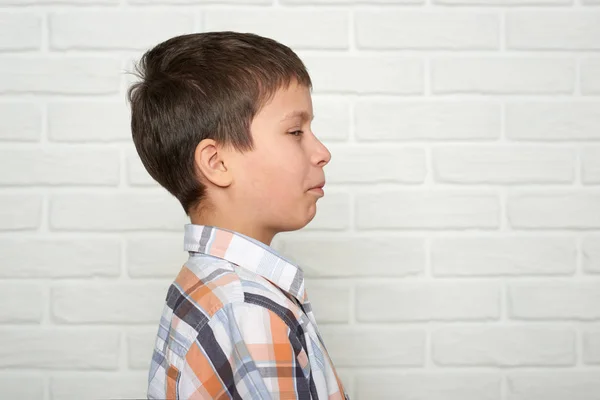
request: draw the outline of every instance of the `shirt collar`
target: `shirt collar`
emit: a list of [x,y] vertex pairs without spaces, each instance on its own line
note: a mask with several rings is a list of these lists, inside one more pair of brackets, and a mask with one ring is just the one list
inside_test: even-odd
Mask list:
[[220,258],[245,268],[264,277],[297,299],[302,305],[307,300],[305,289],[303,271],[299,266],[286,259],[269,246],[257,240],[237,232],[213,226],[185,224],[184,249],[189,252],[197,252]]

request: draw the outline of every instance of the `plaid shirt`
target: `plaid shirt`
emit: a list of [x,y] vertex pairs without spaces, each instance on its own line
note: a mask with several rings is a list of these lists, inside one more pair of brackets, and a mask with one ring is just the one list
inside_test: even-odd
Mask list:
[[149,375],[148,398],[155,399],[324,399],[330,400],[348,399],[319,333],[305,289],[302,269],[279,255],[270,247],[247,236],[220,228],[188,224],[185,228],[185,249],[191,255],[169,288],[155,343]]

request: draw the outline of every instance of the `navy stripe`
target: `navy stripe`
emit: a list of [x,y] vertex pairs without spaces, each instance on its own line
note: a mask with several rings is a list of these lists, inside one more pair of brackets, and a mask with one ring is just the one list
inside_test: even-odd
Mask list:
[[194,303],[187,299],[185,295],[181,293],[176,285],[171,285],[167,297],[167,305],[174,311],[172,312],[197,331],[208,323],[208,318]]
[[206,247],[211,235],[212,228],[208,227],[203,227],[201,237],[199,241],[199,245],[198,252],[204,253],[206,251]]
[[227,357],[217,341],[212,330],[208,324],[197,334],[197,340],[201,347],[203,348],[226,389],[232,399],[237,400],[243,400],[236,387],[232,369]]
[[[282,319],[290,329],[289,339],[295,354],[296,358],[303,348],[305,352],[308,356],[308,351],[305,338],[305,333],[300,323],[299,324],[291,310],[278,304],[267,297],[251,293],[244,292],[244,302],[261,306],[270,310]],[[311,399],[307,392],[307,383],[302,370],[297,362],[295,367],[300,370],[296,372],[295,377],[301,376],[305,379],[296,379],[296,390],[301,399]],[[308,383],[310,392],[312,399],[317,400],[319,399],[311,369]],[[304,397],[305,393],[308,397]]]
[[[309,383],[307,381],[305,377],[301,366],[299,362],[295,363],[294,371],[296,386],[296,391],[298,394],[300,400],[306,399],[309,400],[311,399],[311,394],[312,392],[312,398],[318,399],[318,394],[317,394],[312,375],[312,368],[310,372]],[[295,353],[296,360],[302,348],[303,348],[308,356],[308,353],[305,346],[304,335],[300,338],[296,338],[292,337],[292,331],[290,331],[289,338]],[[300,346],[295,346],[294,343],[300,339]]]

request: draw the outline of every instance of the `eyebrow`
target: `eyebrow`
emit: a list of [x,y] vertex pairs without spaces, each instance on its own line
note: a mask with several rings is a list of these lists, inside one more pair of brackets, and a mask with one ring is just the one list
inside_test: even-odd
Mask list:
[[296,110],[298,111],[294,111],[287,114],[282,118],[280,122],[284,122],[286,120],[298,117],[305,121],[312,121],[313,118],[314,120],[314,116],[311,116],[308,112],[304,111],[300,111]]

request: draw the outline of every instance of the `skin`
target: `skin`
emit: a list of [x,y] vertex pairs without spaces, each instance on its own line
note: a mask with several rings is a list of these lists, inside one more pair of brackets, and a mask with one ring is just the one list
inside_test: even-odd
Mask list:
[[281,87],[266,105],[254,117],[250,128],[254,143],[254,149],[248,152],[241,153],[232,148],[220,146],[213,139],[206,139],[199,143],[195,152],[195,162],[202,182],[207,186],[208,200],[212,206],[200,215],[196,212],[190,215],[192,224],[217,226],[238,232],[269,245],[276,233],[297,230],[307,225],[316,216],[316,202],[324,194],[313,187],[324,185],[325,179],[323,168],[332,159],[329,150],[316,138],[310,126],[313,115],[312,101],[309,89],[292,81],[289,87]]

